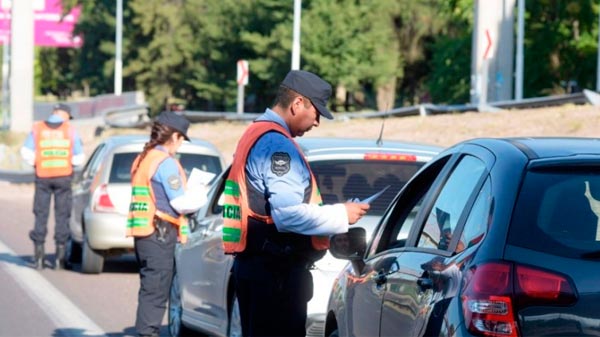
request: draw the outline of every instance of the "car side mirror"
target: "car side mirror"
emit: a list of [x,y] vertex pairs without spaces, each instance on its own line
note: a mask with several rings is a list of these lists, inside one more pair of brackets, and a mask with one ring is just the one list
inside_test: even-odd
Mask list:
[[330,239],[330,252],[335,258],[353,261],[362,259],[366,250],[367,243],[366,238],[366,230],[361,227],[351,227],[347,233],[333,235]]

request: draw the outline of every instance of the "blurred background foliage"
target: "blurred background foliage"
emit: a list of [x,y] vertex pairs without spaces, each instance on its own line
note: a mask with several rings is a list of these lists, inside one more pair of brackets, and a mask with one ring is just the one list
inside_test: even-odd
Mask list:
[[[331,103],[333,111],[383,110],[426,102],[438,104],[463,104],[469,101],[473,7],[473,0],[302,0],[301,69],[313,71],[334,85],[335,97]],[[293,0],[123,0],[123,91],[142,90],[154,113],[161,111],[170,100],[182,101],[188,110],[211,111],[235,111],[237,94],[236,60],[249,60],[250,74],[249,83],[245,88],[245,111],[260,112],[272,103],[277,86],[291,67]],[[595,86],[598,31],[598,5],[590,0],[538,0],[526,2],[524,97],[535,97]],[[90,96],[114,92],[115,0],[62,0],[66,10],[78,4],[83,11],[75,32],[84,36],[84,46],[79,49],[36,48],[36,93],[66,99],[75,95]]]

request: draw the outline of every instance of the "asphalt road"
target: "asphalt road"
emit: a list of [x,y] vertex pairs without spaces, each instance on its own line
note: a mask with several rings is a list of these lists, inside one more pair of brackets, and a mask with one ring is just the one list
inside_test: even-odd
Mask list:
[[[106,261],[104,273],[97,275],[88,275],[80,273],[78,265],[73,271],[57,271],[47,268],[39,272],[29,266],[32,260],[33,245],[28,236],[28,232],[33,226],[34,217],[32,212],[33,184],[12,184],[0,181],[0,282],[2,286],[0,292],[0,336],[135,336],[134,324],[139,282],[135,260],[133,255]],[[47,257],[52,257],[54,253],[53,229],[54,225],[53,213],[49,220],[49,231],[46,242]],[[166,314],[160,336],[167,336],[166,321]]]

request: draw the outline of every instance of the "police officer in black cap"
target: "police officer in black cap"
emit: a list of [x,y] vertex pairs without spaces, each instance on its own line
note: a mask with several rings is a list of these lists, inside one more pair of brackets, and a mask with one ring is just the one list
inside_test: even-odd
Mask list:
[[35,219],[34,229],[30,231],[29,236],[34,244],[34,261],[33,266],[37,269],[45,268],[45,241],[47,233],[47,224],[50,211],[51,198],[54,198],[54,209],[55,223],[54,238],[56,250],[54,265],[54,269],[64,269],[66,265],[66,244],[70,235],[69,226],[72,204],[72,186],[73,168],[84,163],[85,158],[81,139],[75,129],[69,121],[73,118],[70,105],[59,103],[53,106],[52,114],[45,120],[35,122],[29,135],[20,151],[24,161],[35,168],[35,190],[33,208]]
[[206,186],[186,186],[186,176],[175,155],[182,143],[190,140],[187,134],[190,123],[184,116],[168,111],[160,114],[153,124],[149,140],[132,165],[132,194],[127,226],[127,235],[134,237],[135,251],[140,270],[140,287],[138,295],[138,306],[135,325],[137,333],[141,336],[158,336],[161,323],[164,315],[175,268],[174,263],[175,246],[177,242],[185,243],[189,229],[184,214],[195,212],[206,202]]
[[331,86],[315,74],[305,71],[295,70],[288,73],[280,85],[274,105],[246,129],[238,144],[227,181],[227,187],[224,192],[224,209],[236,211],[224,212],[223,240],[225,253],[235,254],[233,269],[236,293],[239,303],[243,336],[306,336],[307,303],[314,294],[310,266],[325,254],[329,241],[329,235],[347,232],[349,225],[358,221],[368,211],[368,204],[350,202],[331,205],[323,205],[315,178],[298,145],[293,138],[302,135],[320,124],[320,117],[332,119],[333,115],[327,108],[327,102],[331,94]]

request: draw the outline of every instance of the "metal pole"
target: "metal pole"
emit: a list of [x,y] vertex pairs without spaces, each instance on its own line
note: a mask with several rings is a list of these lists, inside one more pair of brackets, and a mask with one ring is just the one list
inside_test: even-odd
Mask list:
[[599,8],[599,14],[598,33],[598,42],[597,51],[598,55],[597,64],[597,72],[596,91],[599,92],[600,92],[600,6]]
[[298,70],[300,67],[300,31],[301,23],[300,25],[301,17],[301,0],[294,0],[294,11],[293,34],[292,57],[291,63],[292,65],[291,68],[293,70]]
[[9,129],[10,123],[9,116],[8,112],[10,107],[9,94],[9,81],[10,51],[9,53],[10,45],[10,39],[6,38],[3,42],[3,49],[2,76],[2,100],[1,104],[2,114],[2,129]]
[[523,76],[524,68],[523,59],[524,55],[523,54],[524,50],[523,46],[524,40],[524,26],[525,4],[525,0],[518,0],[518,20],[517,43],[516,61],[515,80],[515,100],[519,101],[523,99]]
[[244,110],[244,85],[242,84],[238,84],[237,104],[237,114],[243,114]]
[[34,59],[34,16],[33,1],[12,1],[11,27],[10,70],[10,115],[11,131],[30,131],[33,120],[34,73],[33,69]]
[[123,0],[117,0],[116,15],[116,23],[115,46],[115,61],[114,84],[114,91],[115,95],[121,95],[122,91],[122,34],[123,14],[122,12]]

